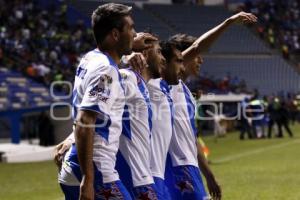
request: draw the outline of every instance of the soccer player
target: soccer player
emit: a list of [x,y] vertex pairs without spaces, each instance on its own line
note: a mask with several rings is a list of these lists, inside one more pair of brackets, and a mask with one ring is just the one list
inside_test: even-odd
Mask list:
[[136,199],[147,199],[151,200],[162,199],[157,196],[152,175],[150,168],[151,148],[151,139],[153,138],[152,131],[152,117],[153,113],[150,99],[150,95],[147,87],[147,83],[160,69],[164,65],[165,61],[160,52],[160,47],[157,42],[152,41],[153,47],[143,51],[141,55],[146,60],[148,67],[141,70],[141,75],[132,69],[121,69],[120,72],[124,81],[126,103],[125,104],[125,110],[123,116],[123,129],[120,141],[120,153],[117,158],[117,169],[120,174],[121,179],[133,194],[132,196]]
[[[143,53],[147,60],[149,67],[142,68],[140,72],[146,82],[149,93],[152,111],[152,123],[151,146],[150,170],[154,180],[154,187],[157,195],[157,199],[162,200],[171,200],[171,196],[167,187],[165,184],[164,178],[167,154],[173,131],[173,105],[172,100],[170,96],[169,89],[169,84],[163,79],[165,70],[164,64],[158,65],[153,64],[158,62],[165,63],[165,60],[161,52],[162,50],[160,45],[158,42],[154,42],[154,47]],[[135,69],[140,69],[137,62],[133,63]],[[144,147],[140,146],[139,151],[143,151]]]
[[[201,177],[199,167],[206,178],[209,192],[214,199],[221,199],[221,190],[212,173],[208,166],[199,146],[196,138],[197,132],[195,126],[195,111],[196,103],[191,93],[182,80],[177,80],[177,85],[172,85],[171,96],[173,100],[175,113],[174,124],[174,132],[170,148],[170,152],[173,168],[174,184],[171,188],[173,199],[204,199],[208,198]],[[197,75],[199,70],[197,70],[203,61],[199,54],[207,49],[208,49],[219,36],[232,24],[238,22],[251,23],[256,21],[256,17],[249,13],[241,12],[227,19],[222,23],[201,36],[197,39],[186,35],[177,35],[171,38],[171,41],[182,51],[182,53],[175,48],[173,48],[171,59],[167,59],[167,68],[171,71],[176,74],[180,73],[174,63],[175,60],[183,60],[186,69],[181,72],[181,78],[186,79],[190,74]],[[180,78],[180,76],[172,76],[175,78]]]
[[121,56],[131,53],[134,37],[136,34],[133,21],[130,15],[131,7],[119,4],[108,3],[98,7],[92,14],[92,27],[97,45],[96,49],[85,54],[81,60],[76,72],[73,94],[73,112],[75,128],[74,132],[75,138],[75,142],[65,156],[65,161],[60,173],[59,180],[66,199],[78,199],[82,200],[93,199],[105,199],[111,197],[115,199],[132,199],[120,180],[117,172],[115,168],[116,155],[119,145],[119,139],[122,129],[122,117],[125,101],[124,90],[118,68]]
[[[169,84],[172,84],[172,82],[167,82],[172,80],[166,77],[166,69],[163,64],[159,65],[153,65],[159,57],[160,62],[166,62],[162,53],[163,52],[162,48],[158,42],[154,42],[154,47],[146,52],[143,53],[147,59],[149,67],[142,68],[140,72],[144,79],[147,84],[148,89],[150,97],[151,106],[152,110],[152,124],[151,145],[151,149],[150,168],[154,181],[154,186],[157,196],[158,200],[167,200],[172,199],[164,180],[165,176],[165,172],[167,155],[173,132],[173,125],[174,117],[173,102],[170,96],[170,91]],[[137,62],[133,62],[132,64],[137,71],[141,68]],[[143,151],[144,147],[140,146],[139,151]],[[165,44],[163,48],[166,48]]]
[[[121,69],[120,72],[124,81],[125,97],[125,110],[123,114],[123,128],[120,140],[120,154],[118,155],[116,167],[120,173],[121,179],[132,193],[132,196],[136,199],[148,198],[149,199],[157,199],[152,176],[150,169],[150,141],[152,122],[152,112],[150,103],[149,94],[144,78],[139,74],[130,69]],[[159,69],[165,62],[160,52],[160,47],[157,42],[153,43],[154,39],[148,35],[147,41],[152,41],[151,48],[142,52],[148,62],[148,67],[141,72],[147,81],[152,76],[152,71],[159,71]],[[64,148],[68,148],[73,141],[72,135],[64,141]],[[58,148],[63,148],[60,144]]]
[[210,191],[216,199],[221,197],[221,191],[201,152],[198,152],[196,135],[195,122],[194,120],[196,103],[190,91],[180,78],[180,75],[184,73],[184,66],[183,64],[184,60],[181,51],[179,51],[174,43],[168,42],[171,47],[164,54],[170,54],[169,59],[165,59],[167,60],[168,77],[173,80],[170,82],[170,93],[173,100],[174,108],[174,128],[169,151],[172,163],[172,168],[167,169],[173,172],[168,174],[167,179],[172,179],[172,181],[167,180],[169,189],[172,195],[172,199],[208,199],[202,179],[200,174],[199,165],[201,166],[207,181]]

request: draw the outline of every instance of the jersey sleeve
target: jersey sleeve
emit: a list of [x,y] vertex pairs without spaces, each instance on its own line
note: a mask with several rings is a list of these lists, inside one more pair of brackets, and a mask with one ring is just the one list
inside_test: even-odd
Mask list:
[[120,72],[121,75],[123,80],[124,85],[125,95],[126,99],[131,99],[135,96],[137,88],[137,80],[136,75],[132,72],[128,70],[124,69],[121,69]]
[[111,67],[104,67],[98,69],[91,73],[89,75],[85,81],[84,85],[85,90],[83,98],[79,108],[81,110],[90,110],[96,112],[100,114],[109,115],[111,114],[111,108],[114,103],[119,99],[117,98],[122,98],[122,92],[124,96],[124,92],[120,78],[117,71]]

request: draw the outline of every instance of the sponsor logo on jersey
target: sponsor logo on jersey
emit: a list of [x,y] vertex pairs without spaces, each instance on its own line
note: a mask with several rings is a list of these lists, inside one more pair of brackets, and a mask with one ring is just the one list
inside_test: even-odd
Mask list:
[[106,102],[109,98],[111,92],[110,90],[110,86],[113,80],[111,79],[113,78],[107,75],[103,75],[99,77],[99,82],[90,89],[89,94],[90,97],[96,97],[101,101]]

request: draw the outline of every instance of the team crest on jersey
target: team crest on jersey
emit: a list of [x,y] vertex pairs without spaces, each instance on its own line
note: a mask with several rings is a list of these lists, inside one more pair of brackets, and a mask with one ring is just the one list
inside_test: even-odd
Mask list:
[[122,79],[125,80],[128,78],[127,74],[123,72],[120,72]]
[[89,92],[89,96],[92,97],[96,97],[100,100],[104,102],[106,102],[109,98],[111,92],[109,87],[112,83],[113,82],[112,77],[111,77],[107,75],[101,75],[99,79],[99,82],[92,87]]

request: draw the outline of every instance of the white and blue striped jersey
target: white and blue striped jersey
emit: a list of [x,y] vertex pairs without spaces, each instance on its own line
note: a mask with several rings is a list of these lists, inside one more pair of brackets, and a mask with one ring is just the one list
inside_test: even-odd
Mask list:
[[174,131],[172,137],[170,146],[169,151],[172,161],[173,166],[191,165],[198,167],[197,156],[197,152],[196,139],[197,135],[195,124],[195,120],[196,102],[192,94],[186,85],[180,80],[178,85],[172,85],[170,93],[173,100],[174,106]]
[[[124,82],[125,96],[126,102],[124,111],[123,116],[123,129],[122,134],[120,140],[120,151],[130,168],[131,173],[132,183],[134,187],[145,185],[153,184],[153,180],[152,175],[150,169],[150,161],[151,149],[150,142],[151,138],[152,120],[152,113],[149,94],[146,84],[142,77],[138,74],[129,69],[121,69],[120,72]],[[124,166],[118,167],[118,169],[122,170],[126,170]]]
[[[78,110],[89,110],[98,113],[95,128],[93,151],[93,160],[95,173],[102,174],[102,183],[107,183],[119,180],[119,176],[115,168],[116,156],[119,146],[119,142],[122,129],[122,119],[125,103],[125,94],[121,76],[119,73],[117,65],[109,56],[96,49],[95,50],[88,52],[82,59],[77,69],[76,74],[73,92],[73,117],[75,120]],[[65,170],[62,170],[59,179],[60,182],[66,185],[79,185],[79,181],[72,182],[76,179],[69,177],[73,175],[78,179],[80,179],[80,174],[78,171],[78,163],[76,147],[73,145],[65,157]]]
[[151,155],[151,171],[153,176],[164,179],[165,170],[168,151],[171,140],[173,129],[173,103],[170,94],[169,85],[164,80],[160,79],[150,79],[147,84],[148,89],[150,94],[150,98],[151,102],[153,115],[152,116],[152,126]]

